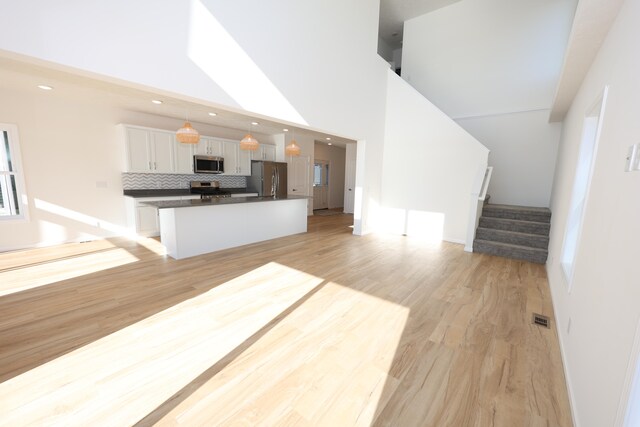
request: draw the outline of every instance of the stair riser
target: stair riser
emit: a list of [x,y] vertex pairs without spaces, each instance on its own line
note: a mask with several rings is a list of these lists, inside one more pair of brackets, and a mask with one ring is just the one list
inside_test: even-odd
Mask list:
[[549,241],[548,237],[540,235],[532,235],[524,236],[513,234],[507,231],[498,230],[492,229],[478,228],[476,234],[477,239],[499,242],[525,246],[542,249],[547,249]]
[[484,253],[491,255],[515,259],[536,263],[543,264],[546,262],[547,257],[547,253],[545,250],[542,254],[539,250],[514,249],[510,248],[508,249],[481,242],[474,242],[473,252]]
[[504,210],[494,209],[483,209],[482,216],[487,217],[499,218],[526,221],[533,221],[537,222],[550,223],[550,215],[532,212],[520,212]]
[[513,223],[506,221],[502,221],[498,218],[492,218],[481,216],[479,224],[480,227],[489,228],[500,230],[512,231],[524,233],[548,236],[550,228],[550,224],[536,223]]

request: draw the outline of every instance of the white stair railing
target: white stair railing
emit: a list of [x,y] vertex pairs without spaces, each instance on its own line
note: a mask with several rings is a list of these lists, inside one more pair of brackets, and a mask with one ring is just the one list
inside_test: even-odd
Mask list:
[[464,250],[467,252],[473,252],[473,243],[484,203],[486,199],[488,189],[492,174],[493,168],[489,166],[484,170],[479,170],[470,198],[469,218],[466,242]]

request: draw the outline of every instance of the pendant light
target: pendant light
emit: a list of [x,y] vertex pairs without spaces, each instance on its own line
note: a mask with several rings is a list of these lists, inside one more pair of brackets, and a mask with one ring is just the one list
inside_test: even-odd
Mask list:
[[259,146],[259,142],[251,135],[250,130],[250,124],[249,127],[248,132],[240,142],[240,149],[242,150],[251,151],[255,151],[257,150]]
[[197,130],[193,128],[188,120],[188,114],[187,112],[186,120],[184,124],[181,128],[177,130],[176,134],[176,138],[178,142],[185,144],[197,144],[200,140],[200,135]]
[[286,145],[285,150],[285,155],[292,156],[298,156],[301,154],[301,150],[300,146],[296,143],[294,136],[295,136],[295,131],[293,131],[292,138],[290,144]]

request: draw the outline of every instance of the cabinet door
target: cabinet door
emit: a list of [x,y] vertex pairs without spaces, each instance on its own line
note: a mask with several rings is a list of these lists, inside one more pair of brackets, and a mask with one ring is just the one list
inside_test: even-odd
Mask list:
[[261,147],[263,152],[262,159],[266,161],[275,161],[276,157],[276,147],[271,145],[261,145]]
[[137,222],[136,227],[136,231],[141,235],[150,236],[159,235],[158,209],[152,206],[138,206],[136,209]]
[[224,159],[224,173],[227,175],[239,175],[239,168],[238,158],[239,153],[239,144],[229,141],[222,141],[222,156]]
[[150,132],[146,130],[131,128],[126,128],[126,140],[127,164],[127,172],[151,172],[153,167],[151,155]]
[[202,155],[210,155],[209,152],[210,146],[209,148],[209,143],[210,139],[206,137],[201,137],[199,142],[196,146],[195,149],[195,154]]
[[250,159],[253,160],[264,160],[264,154],[263,145],[261,144],[257,150],[253,151],[250,152]]
[[193,157],[195,149],[195,144],[185,144],[181,143],[174,139],[175,154],[176,164],[176,168],[175,172],[183,174],[189,174],[193,173]]
[[209,155],[216,156],[222,156],[223,154],[221,141],[216,139],[210,139],[209,142]]
[[238,170],[237,174],[246,176],[251,175],[251,151],[241,150],[239,148],[239,143],[238,146]]
[[171,173],[175,171],[174,162],[174,134],[169,132],[157,132],[155,131],[151,133],[153,152],[153,167],[152,169],[154,173]]

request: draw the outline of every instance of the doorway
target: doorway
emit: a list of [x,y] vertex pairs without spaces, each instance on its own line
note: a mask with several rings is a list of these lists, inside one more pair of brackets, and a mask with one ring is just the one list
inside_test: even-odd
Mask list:
[[330,161],[316,159],[314,162],[313,203],[313,210],[328,209],[329,207],[329,191]]

